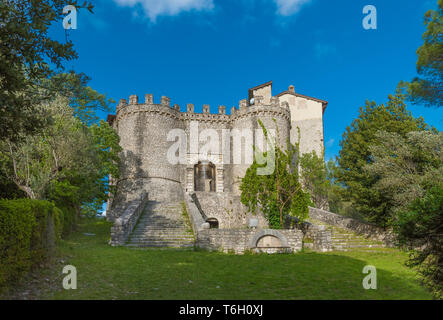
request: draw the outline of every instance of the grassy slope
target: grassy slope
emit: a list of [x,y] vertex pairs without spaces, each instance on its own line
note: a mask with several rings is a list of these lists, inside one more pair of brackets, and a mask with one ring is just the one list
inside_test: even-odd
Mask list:
[[[67,263],[74,265],[78,273],[78,290],[59,290],[42,298],[53,299],[431,299],[430,295],[417,281],[413,272],[403,265],[406,258],[405,254],[396,250],[387,250],[381,253],[336,252],[332,253],[303,253],[280,255],[232,255],[200,251],[160,250],[133,249],[122,247],[110,247],[107,243],[109,236],[109,223],[102,221],[83,221],[79,231],[61,243],[60,254],[65,257],[70,257]],[[368,264],[377,266],[378,290],[366,290],[362,289],[363,267]],[[97,234],[95,236],[85,236],[85,232]]]

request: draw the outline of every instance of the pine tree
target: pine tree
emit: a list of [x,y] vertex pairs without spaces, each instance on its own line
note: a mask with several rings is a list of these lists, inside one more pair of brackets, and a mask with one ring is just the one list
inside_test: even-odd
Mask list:
[[377,132],[383,131],[396,133],[403,137],[409,132],[414,131],[426,130],[427,126],[422,117],[414,118],[407,109],[404,101],[406,96],[398,89],[395,95],[390,95],[388,103],[379,105],[374,102],[366,102],[366,105],[360,109],[360,115],[347,128],[340,143],[341,149],[337,158],[339,169],[337,173],[337,180],[343,184],[346,188],[344,195],[346,200],[350,200],[355,208],[367,221],[375,223],[381,226],[386,227],[391,224],[390,210],[391,200],[374,188],[373,187],[380,177],[370,174],[364,170],[364,166],[373,162],[369,147],[378,144]]

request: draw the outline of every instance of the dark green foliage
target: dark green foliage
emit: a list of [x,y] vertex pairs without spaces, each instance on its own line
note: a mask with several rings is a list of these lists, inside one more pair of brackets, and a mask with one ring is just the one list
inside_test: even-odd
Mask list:
[[[275,147],[275,152],[270,154],[268,159],[268,152],[264,152],[257,151],[253,164],[247,170],[240,186],[241,194],[241,202],[248,207],[250,212],[255,213],[260,210],[268,221],[270,227],[276,229],[282,228],[285,216],[290,215],[298,218],[299,222],[303,222],[308,216],[310,201],[309,194],[304,192],[299,181],[298,168],[298,148],[288,142],[286,150],[282,150],[275,141],[271,141],[265,128],[260,120],[258,121],[268,142]],[[268,174],[258,174],[258,169],[266,167],[266,164],[258,164],[257,157],[266,158],[270,161],[274,161],[274,170]]]
[[443,184],[429,189],[423,198],[419,198],[412,202],[408,210],[399,213],[398,220],[395,225],[395,229],[398,235],[398,239],[402,245],[415,248],[411,255],[410,266],[417,266],[420,273],[423,277],[424,281],[432,290],[436,298],[443,299]]
[[50,103],[44,106],[51,117],[51,124],[41,130],[38,134],[25,136],[27,138],[16,142],[0,142],[0,168],[3,174],[30,198],[35,199],[53,200],[58,205],[73,207],[78,212],[94,215],[102,208],[103,203],[107,200],[109,193],[114,191],[108,182],[109,174],[117,180],[119,175],[118,169],[119,159],[118,154],[121,149],[118,135],[108,123],[103,120],[88,126],[72,115],[72,109],[68,104],[67,99],[59,97]]
[[92,4],[85,2],[82,6],[75,1],[61,0],[42,0],[38,1],[24,0],[2,0],[0,4],[0,19],[1,23],[0,34],[0,121],[0,137],[15,140],[20,133],[31,133],[45,125],[47,120],[36,106],[46,98],[39,90],[41,80],[51,77],[54,73],[54,69],[62,69],[64,61],[75,59],[77,55],[73,48],[72,42],[62,43],[51,39],[48,35],[48,30],[52,23],[60,23],[64,16],[62,11],[64,6],[69,4],[80,8],[85,7],[92,12]]
[[79,188],[72,186],[68,181],[60,182],[55,181],[51,186],[49,192],[48,199],[52,200],[56,204],[57,208],[61,209],[62,215],[62,235],[65,236],[69,234],[74,230],[78,220],[79,216],[79,208],[77,204],[79,200],[77,194]]
[[425,24],[427,28],[423,35],[423,45],[417,51],[418,60],[417,61],[417,71],[420,77],[416,77],[408,86],[408,92],[413,103],[421,103],[427,106],[434,106],[439,107],[443,106],[443,26],[441,21],[443,13],[443,0],[438,0],[438,10],[429,10],[425,15]]
[[351,201],[354,207],[367,221],[375,223],[385,228],[391,224],[391,219],[389,212],[392,205],[391,201],[383,194],[373,188],[374,184],[378,181],[379,177],[370,174],[363,170],[364,166],[373,162],[369,147],[380,142],[377,136],[378,131],[384,131],[396,133],[403,137],[409,132],[414,131],[418,131],[428,129],[422,117],[414,118],[406,108],[404,101],[405,97],[399,89],[394,97],[390,94],[388,104],[377,105],[373,102],[367,102],[365,107],[360,108],[360,114],[346,130],[340,143],[341,149],[337,158],[339,167],[337,171],[337,181],[342,184],[346,189],[344,193],[344,200]]
[[55,207],[55,205],[47,201],[24,199],[16,200],[0,200],[0,290],[9,284],[18,280],[32,268],[52,257],[54,253],[54,247],[56,242],[60,237],[62,229],[62,215],[60,210]]
[[429,188],[443,183],[443,133],[439,133],[432,131],[413,131],[408,133],[403,137],[395,133],[391,133],[380,131],[377,135],[380,144],[370,146],[371,157],[373,161],[363,168],[368,174],[378,177],[377,181],[373,188],[389,200],[390,205],[386,207],[386,213],[390,216],[392,221],[396,221],[397,212],[406,210],[412,200],[423,197]]
[[300,164],[301,172],[300,176],[303,187],[309,194],[316,208],[325,209],[326,211],[329,207],[328,203],[329,191],[331,187],[331,183],[328,179],[327,173],[327,168],[323,159],[323,157],[318,156],[314,150],[313,152],[303,154],[300,158]]
[[60,95],[69,99],[69,104],[73,111],[73,115],[84,124],[89,126],[97,122],[100,118],[96,115],[96,111],[99,110],[106,113],[111,111],[110,104],[115,101],[107,98],[106,95],[100,93],[87,85],[91,79],[84,73],[77,74],[73,70],[68,73],[59,73],[54,75],[49,79],[42,79],[38,85],[43,89],[39,92],[46,96],[45,100],[50,100],[54,98],[55,94]]
[[334,161],[330,160],[326,163],[324,162],[323,157],[319,157],[314,151],[310,153],[303,154],[300,159],[301,179],[303,187],[310,195],[315,207],[359,220],[364,220],[353,207],[351,202],[343,200],[343,195],[346,191],[343,185],[336,180],[337,174],[339,169]]

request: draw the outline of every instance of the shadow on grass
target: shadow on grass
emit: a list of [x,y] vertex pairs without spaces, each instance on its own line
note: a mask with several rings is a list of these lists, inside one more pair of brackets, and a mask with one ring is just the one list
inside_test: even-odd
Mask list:
[[[84,220],[79,231],[60,244],[60,256],[69,257],[68,261],[78,269],[78,290],[64,290],[60,288],[41,298],[58,299],[285,299],[431,299],[430,295],[417,281],[413,272],[403,265],[406,256],[400,252],[393,250],[392,254],[356,253],[320,253],[310,252],[275,255],[259,254],[237,255],[214,252],[181,250],[177,249],[134,249],[123,247],[112,247],[108,245],[110,224],[105,221]],[[365,290],[361,283],[366,275],[362,273],[363,267],[370,264],[377,268],[377,290]],[[85,236],[84,233],[94,233],[96,236]]]

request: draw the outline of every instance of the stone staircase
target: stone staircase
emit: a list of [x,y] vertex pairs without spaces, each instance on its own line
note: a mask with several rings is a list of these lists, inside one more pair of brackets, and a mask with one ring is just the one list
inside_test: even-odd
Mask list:
[[130,247],[140,247],[163,248],[171,247],[174,248],[182,248],[193,247],[195,241],[192,229],[188,222],[187,217],[183,215],[182,208],[182,203],[178,202],[174,203],[166,203],[149,201],[144,211],[140,217],[126,245]]
[[330,225],[322,221],[313,219],[309,219],[309,222],[316,225],[321,225],[325,226],[329,230],[331,230],[332,238],[332,246],[333,250],[342,251],[365,251],[363,252],[382,251],[386,247],[381,241],[377,241],[365,238],[364,236],[358,235],[350,230]]

